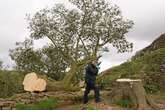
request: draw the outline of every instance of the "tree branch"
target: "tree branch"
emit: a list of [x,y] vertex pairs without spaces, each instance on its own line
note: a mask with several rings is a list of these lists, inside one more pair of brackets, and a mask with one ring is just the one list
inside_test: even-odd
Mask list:
[[108,39],[101,44],[98,45],[102,47],[103,47],[103,46],[112,40],[113,39],[108,37],[110,37],[110,28],[108,28],[108,35],[106,36],[110,39]]
[[72,57],[71,57],[68,55],[67,55],[60,49],[59,48],[51,37],[47,36],[48,38],[49,39],[50,39],[53,44],[63,56],[63,57],[65,60],[71,62],[69,61],[73,61]]
[[98,35],[97,38],[96,45],[94,49],[94,53],[97,57],[97,53],[100,46],[99,41],[100,43],[100,37]]
[[78,37],[77,41],[76,46],[75,58],[76,62],[78,59],[78,50],[80,38]]

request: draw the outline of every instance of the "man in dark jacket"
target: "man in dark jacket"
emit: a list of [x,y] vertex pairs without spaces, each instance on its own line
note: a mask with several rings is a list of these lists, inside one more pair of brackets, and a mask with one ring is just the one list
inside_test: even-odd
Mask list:
[[96,104],[98,102],[100,102],[100,98],[99,89],[96,85],[95,83],[96,79],[96,77],[98,73],[99,68],[97,66],[98,62],[97,64],[97,61],[93,61],[89,63],[85,69],[86,70],[85,77],[86,88],[85,89],[83,102],[85,105],[88,101],[88,95],[90,92],[90,90],[94,90],[95,96],[95,100]]

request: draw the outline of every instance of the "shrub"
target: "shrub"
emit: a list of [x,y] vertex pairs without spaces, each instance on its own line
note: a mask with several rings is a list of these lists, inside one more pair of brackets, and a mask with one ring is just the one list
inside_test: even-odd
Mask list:
[[13,71],[9,71],[3,70],[4,71],[0,71],[0,88],[1,92],[0,93],[0,97],[3,98],[9,97],[15,94],[15,93],[19,93],[23,91],[23,87],[22,83],[23,79],[23,75],[18,73],[18,72]]

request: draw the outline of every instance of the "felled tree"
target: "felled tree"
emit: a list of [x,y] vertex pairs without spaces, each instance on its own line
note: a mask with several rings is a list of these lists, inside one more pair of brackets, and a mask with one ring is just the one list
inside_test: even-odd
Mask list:
[[37,72],[35,71],[39,72],[39,70],[42,66],[42,61],[41,63],[39,54],[36,53],[33,48],[33,41],[29,39],[27,39],[23,42],[17,42],[16,44],[16,48],[14,49],[10,49],[10,55],[11,59],[15,61],[16,65],[16,69],[21,70],[25,72],[29,72],[33,70],[33,71]]
[[10,55],[11,59],[15,61],[16,65],[16,69],[25,73],[34,72],[47,75],[48,76],[56,80],[61,80],[64,76],[65,71],[61,71],[63,70],[67,69],[66,68],[67,63],[63,60],[61,56],[60,56],[58,51],[54,51],[56,50],[52,45],[46,46],[40,49],[34,49],[33,45],[33,41],[31,39],[27,39],[23,42],[17,42],[16,44],[16,48],[12,49],[10,49]]
[[69,64],[68,66],[69,70],[63,80],[63,83],[67,86],[71,84],[76,73],[84,67],[90,60],[98,57],[98,52],[107,46],[107,44],[112,44],[112,46],[117,48],[119,52],[126,52],[131,51],[132,47],[132,43],[129,43],[126,39],[125,35],[133,25],[133,22],[130,20],[125,20],[121,14],[121,12],[117,6],[110,5],[103,0],[68,0],[73,5],[77,7],[73,9],[67,9],[62,4],[58,4],[53,7],[49,9],[48,8],[38,11],[34,16],[29,18],[29,26],[31,34],[31,38],[35,39],[39,39],[48,38],[60,54],[63,59]]

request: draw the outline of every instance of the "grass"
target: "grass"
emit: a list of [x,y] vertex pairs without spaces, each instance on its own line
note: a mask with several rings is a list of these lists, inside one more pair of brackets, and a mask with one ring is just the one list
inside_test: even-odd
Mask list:
[[132,106],[132,102],[129,98],[127,99],[123,99],[117,102],[117,106],[118,105],[124,108],[131,108]]
[[48,98],[46,99],[41,101],[35,104],[31,105],[17,104],[16,106],[16,110],[52,110],[56,108],[59,104],[57,100],[58,99],[52,98]]

